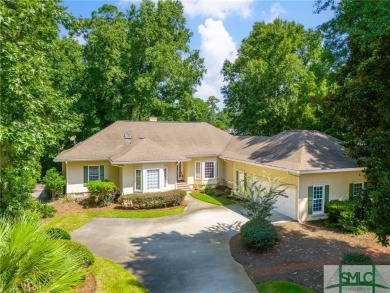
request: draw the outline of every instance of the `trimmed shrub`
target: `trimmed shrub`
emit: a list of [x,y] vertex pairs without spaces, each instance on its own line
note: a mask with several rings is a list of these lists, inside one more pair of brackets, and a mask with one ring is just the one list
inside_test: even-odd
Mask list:
[[240,230],[241,234],[241,238],[244,244],[250,248],[261,249],[272,247],[277,244],[280,238],[278,233],[275,227],[269,221],[262,219],[255,219],[249,221],[243,225],[242,225]]
[[53,217],[55,215],[56,211],[54,207],[52,206],[51,205],[38,203],[37,206],[37,211],[41,214],[43,218]]
[[71,235],[66,231],[62,229],[58,228],[50,228],[45,231],[48,235],[49,235],[51,239],[56,239],[71,240]]
[[368,227],[364,220],[361,219],[360,215],[359,207],[356,200],[342,201],[337,200],[333,200],[325,204],[325,211],[329,217],[326,220],[326,224],[331,227],[336,227],[355,234],[360,234],[368,231]]
[[371,258],[370,256],[364,254],[356,253],[347,253],[343,255],[343,256],[341,264],[344,265],[373,265],[375,264]]
[[52,168],[47,171],[45,176],[43,179],[43,185],[44,183],[46,193],[48,194],[51,199],[54,199],[64,194],[64,190],[66,182],[65,178],[57,172],[55,168]]
[[94,181],[89,181],[86,185],[90,193],[90,195],[87,201],[87,205],[90,206],[94,207],[98,206],[102,207],[103,206],[108,206],[113,200],[118,190],[114,183],[112,181],[104,180],[92,180]]
[[92,252],[83,244],[70,240],[59,240],[57,241],[62,241],[65,245],[70,254],[79,255],[80,257],[80,263],[83,267],[87,267],[91,266],[94,262],[95,258]]
[[132,194],[121,196],[119,199],[119,203],[122,208],[145,209],[149,209],[170,207],[177,206],[181,204],[187,192],[183,190],[172,190],[166,192],[152,193]]

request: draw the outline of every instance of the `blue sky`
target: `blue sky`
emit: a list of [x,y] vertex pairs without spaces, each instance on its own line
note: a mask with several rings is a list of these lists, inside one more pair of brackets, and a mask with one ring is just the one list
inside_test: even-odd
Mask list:
[[[272,22],[277,17],[303,24],[307,28],[315,28],[332,17],[332,13],[328,11],[318,14],[314,13],[314,1],[286,1],[242,0],[182,0],[188,27],[194,34],[190,45],[192,49],[197,49],[205,60],[205,64],[207,71],[203,79],[202,84],[197,90],[197,96],[206,100],[212,94],[221,100],[221,107],[223,98],[219,90],[223,84],[223,78],[220,74],[224,60],[228,59],[234,61],[242,39],[248,36],[254,23],[258,21]],[[112,4],[125,11],[131,3],[140,3],[136,0],[96,1],[88,0],[78,1],[64,0],[63,3],[74,16],[90,17],[92,11],[97,10],[102,4]]]

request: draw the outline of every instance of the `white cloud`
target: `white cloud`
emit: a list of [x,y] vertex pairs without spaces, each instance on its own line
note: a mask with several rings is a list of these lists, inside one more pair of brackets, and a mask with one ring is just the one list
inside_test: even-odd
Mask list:
[[214,20],[208,17],[203,25],[199,25],[198,30],[201,37],[200,54],[204,59],[207,72],[204,77],[201,85],[197,90],[197,96],[206,100],[209,96],[215,96],[222,101],[223,99],[220,90],[223,84],[223,77],[220,72],[226,59],[233,61],[235,60],[237,53],[237,46],[230,35],[225,28],[222,20]]
[[237,14],[243,17],[249,17],[251,14],[251,10],[250,5],[254,0],[182,0],[182,5],[183,3],[185,13],[193,17],[200,16],[216,18],[220,19],[224,19],[228,15],[233,14]]
[[272,4],[268,13],[264,11],[263,10],[262,14],[266,23],[270,23],[274,21],[277,18],[286,13],[286,11],[279,2],[277,2]]

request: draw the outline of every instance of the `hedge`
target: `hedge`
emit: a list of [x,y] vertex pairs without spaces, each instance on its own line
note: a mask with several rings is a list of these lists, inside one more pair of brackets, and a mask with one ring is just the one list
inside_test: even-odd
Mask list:
[[280,238],[278,233],[276,229],[272,224],[272,223],[266,220],[262,219],[254,219],[249,221],[242,226],[240,230],[241,234],[241,238],[243,242],[246,246],[250,248],[261,249],[267,248],[276,245]]
[[83,244],[70,240],[56,240],[58,241],[62,241],[65,245],[67,250],[73,255],[77,255],[79,259],[80,264],[84,267],[88,267],[90,266],[94,263],[95,259],[95,258],[92,252]]
[[119,203],[122,208],[143,209],[163,208],[177,206],[181,204],[187,192],[183,190],[172,190],[166,192],[152,193],[132,194],[121,196],[119,199]]
[[49,235],[51,239],[58,239],[71,240],[71,235],[66,231],[60,228],[57,228],[54,227],[47,229],[45,232]]

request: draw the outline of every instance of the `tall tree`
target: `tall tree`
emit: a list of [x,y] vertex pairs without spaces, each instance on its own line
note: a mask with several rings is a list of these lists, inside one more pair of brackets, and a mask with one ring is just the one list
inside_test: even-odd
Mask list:
[[[1,113],[0,118],[1,182],[17,182],[18,186],[7,186],[8,192],[14,188],[21,192],[29,192],[40,174],[40,167],[39,160],[47,146],[58,144],[59,139],[63,137],[66,131],[76,128],[74,121],[68,115],[74,99],[65,97],[53,87],[53,71],[49,57],[54,50],[59,31],[58,22],[66,19],[64,8],[59,5],[57,0],[39,1],[28,0],[22,1],[12,1],[4,0],[0,4],[1,26],[0,40],[2,52],[0,56],[0,67]],[[6,184],[2,184],[1,193],[5,191]]]
[[[361,205],[365,217],[371,224],[382,244],[389,245],[390,227],[390,104],[390,1],[360,1],[342,0],[336,4],[332,1],[320,2],[318,4],[320,10],[331,6],[335,11],[335,18],[322,26],[326,39],[327,47],[330,53],[335,52],[336,59],[332,59],[337,70],[336,76],[338,87],[327,99],[328,115],[332,116],[334,123],[333,127],[342,133],[348,144],[350,155],[358,160],[361,166],[365,167],[365,174],[368,181],[361,201]],[[340,47],[345,49],[340,51]]]
[[233,127],[242,133],[262,135],[272,135],[285,129],[298,128],[312,128],[319,129],[323,128],[320,117],[322,113],[320,102],[327,90],[328,86],[326,76],[328,69],[322,61],[321,35],[313,30],[305,30],[303,26],[295,23],[277,19],[272,23],[268,24],[260,22],[254,24],[253,29],[248,38],[244,39],[238,53],[238,58],[233,62],[226,61],[222,70],[225,80],[228,84],[222,89],[225,99],[226,108],[232,119]]

